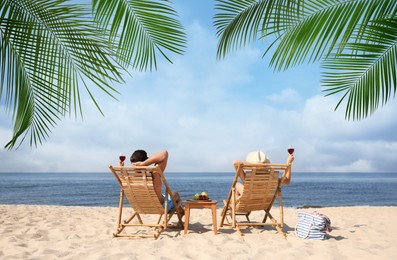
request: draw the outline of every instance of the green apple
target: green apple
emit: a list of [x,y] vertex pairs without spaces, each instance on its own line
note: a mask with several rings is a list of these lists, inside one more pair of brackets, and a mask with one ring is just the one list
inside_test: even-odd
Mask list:
[[199,196],[201,196],[197,193],[193,196],[193,200],[199,200]]

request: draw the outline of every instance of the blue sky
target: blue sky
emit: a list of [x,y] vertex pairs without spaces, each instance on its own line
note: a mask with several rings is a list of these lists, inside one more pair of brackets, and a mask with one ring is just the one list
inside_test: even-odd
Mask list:
[[[275,73],[269,66],[269,57],[262,58],[265,45],[250,46],[230,54],[223,60],[216,60],[217,37],[212,22],[214,11],[214,0],[175,0],[175,5],[188,36],[188,45],[185,55],[171,55],[173,65],[160,60],[157,71],[141,73],[132,72],[132,77],[127,77],[125,84],[117,87],[120,92],[117,102],[98,91],[94,91],[105,116],[101,115],[86,95],[83,95],[84,121],[67,117],[58,124],[47,141],[37,148],[30,148],[27,142],[15,151],[0,150],[1,172],[27,171],[64,172],[106,172],[108,164],[116,164],[118,155],[121,151],[129,156],[134,149],[146,149],[150,155],[159,150],[167,149],[171,153],[167,170],[173,172],[233,172],[232,161],[236,159],[243,160],[249,151],[263,150],[274,163],[284,163],[287,157],[288,144],[295,146],[295,160],[293,170],[303,172],[336,171],[368,171],[373,172],[396,171],[397,161],[397,139],[395,133],[397,122],[395,114],[397,103],[393,100],[366,120],[353,122],[344,120],[344,108],[333,111],[340,98],[336,96],[324,97],[320,81],[320,64],[303,65],[284,72]],[[0,143],[3,147],[11,137],[12,129],[10,118],[3,111],[0,115]]]

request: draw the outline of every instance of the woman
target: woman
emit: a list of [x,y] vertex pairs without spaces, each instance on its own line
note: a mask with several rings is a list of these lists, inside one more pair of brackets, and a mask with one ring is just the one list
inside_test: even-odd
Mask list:
[[[236,184],[236,188],[237,196],[240,197],[243,193],[244,189],[244,185],[243,185],[245,178],[244,172],[240,173],[239,178],[241,179],[242,183],[238,182]],[[282,177],[282,185],[289,185],[291,180],[291,167],[288,167],[285,171]],[[287,159],[287,160],[286,164],[289,165],[294,161],[294,155],[292,154],[291,153]],[[237,168],[241,161],[234,160],[233,163],[236,170],[237,172]],[[270,163],[270,161],[267,162]]]

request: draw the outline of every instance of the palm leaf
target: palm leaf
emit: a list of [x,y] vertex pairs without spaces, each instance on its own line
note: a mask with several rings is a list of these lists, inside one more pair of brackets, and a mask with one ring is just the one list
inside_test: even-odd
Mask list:
[[117,48],[116,56],[124,67],[130,65],[134,68],[144,70],[156,68],[156,53],[159,53],[170,62],[172,62],[165,52],[170,51],[176,53],[183,54],[186,43],[186,37],[183,26],[176,18],[176,12],[169,6],[168,1],[140,0],[93,0],[93,7],[95,14],[95,19],[103,30],[109,30],[109,40],[115,44]]
[[63,0],[52,1],[40,0],[33,1],[23,0],[16,1],[2,1],[0,8],[1,17],[0,28],[0,61],[0,100],[4,100],[5,106],[14,121],[13,139],[5,146],[10,149],[16,145],[18,140],[23,141],[29,131],[31,145],[37,145],[47,138],[49,133],[58,120],[72,109],[76,115],[81,113],[81,108],[79,92],[79,81],[89,80],[106,92],[110,94],[115,92],[111,82],[121,82],[121,76],[115,62],[112,58],[109,44],[87,18],[91,15],[88,10],[79,5],[66,5]]
[[337,104],[337,108],[344,99],[348,97],[346,114],[347,118],[359,119],[370,115],[378,108],[379,104],[385,104],[395,93],[395,83],[396,59],[394,45],[394,38],[396,34],[391,28],[393,20],[383,23],[374,23],[386,17],[395,17],[397,13],[397,1],[383,0],[297,0],[283,1],[259,0],[253,1],[217,0],[219,13],[214,16],[219,39],[218,48],[218,57],[223,57],[229,52],[237,48],[253,42],[257,39],[271,39],[272,41],[264,52],[264,56],[272,52],[269,51],[274,48],[270,65],[279,71],[307,62],[326,61],[324,68],[329,69],[325,74],[324,83],[329,94],[343,93],[341,101]]
[[[265,39],[269,38],[274,40],[263,53],[268,54],[271,46],[276,46],[270,65],[279,71],[307,62],[315,62],[327,57],[338,46],[337,52],[341,53],[347,42],[359,42],[362,34],[366,29],[369,22],[385,15],[394,15],[397,11],[396,1],[384,0],[358,0],[354,1],[348,0],[291,0],[287,1],[279,0],[252,0],[246,1],[228,0],[218,0],[217,8],[220,12],[214,17],[219,39],[218,50],[218,58],[224,57],[230,51],[260,39]],[[352,38],[354,31],[362,32],[355,35],[357,39]]]
[[[214,25],[217,30],[217,35],[219,39],[217,54],[217,58],[223,58],[230,52],[246,45],[254,42],[267,33],[268,29],[274,29],[285,24],[280,22],[284,19],[281,11],[275,15],[273,11],[284,9],[284,13],[292,17],[295,10],[294,8],[283,8],[291,5],[299,10],[299,6],[295,6],[294,1],[282,0],[218,0],[215,9],[219,11],[214,17]],[[275,16],[278,18],[275,22],[271,18]],[[278,7],[284,7],[279,9]],[[271,26],[272,22],[274,26]]]
[[329,95],[338,93],[342,93],[343,95],[336,108],[341,104],[344,99],[348,96],[346,111],[346,118],[355,120],[364,118],[370,115],[381,105],[386,104],[389,100],[395,96],[397,85],[397,15],[393,18],[374,21],[369,27],[367,32],[361,35],[362,43],[350,43],[345,46],[352,52],[335,55],[324,62],[323,67],[327,70],[324,74],[325,77],[323,81],[324,86],[328,87],[325,91]]

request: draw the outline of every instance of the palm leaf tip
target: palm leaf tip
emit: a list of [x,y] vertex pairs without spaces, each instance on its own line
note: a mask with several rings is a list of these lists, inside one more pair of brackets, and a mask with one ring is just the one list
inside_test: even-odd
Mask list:
[[149,0],[131,1],[118,1],[98,0],[94,2],[93,7],[95,11],[95,21],[104,29],[109,30],[110,39],[116,48],[116,56],[118,60],[125,68],[131,66],[142,71],[147,70],[152,70],[157,68],[156,55],[159,54],[170,62],[171,60],[167,53],[170,52],[178,54],[184,54],[186,46],[186,35],[184,27],[177,18],[177,13],[172,7],[170,1],[153,1]]
[[323,80],[324,84],[327,88],[328,95],[341,92],[345,93],[344,97],[348,95],[348,100],[346,108],[346,119],[360,120],[373,114],[379,107],[383,106],[391,99],[395,97],[397,77],[396,69],[397,65],[397,19],[384,18],[374,21],[368,26],[368,30],[360,36],[361,42],[350,43],[346,44],[346,52],[339,54],[335,54],[324,62],[323,67],[327,71]]

